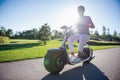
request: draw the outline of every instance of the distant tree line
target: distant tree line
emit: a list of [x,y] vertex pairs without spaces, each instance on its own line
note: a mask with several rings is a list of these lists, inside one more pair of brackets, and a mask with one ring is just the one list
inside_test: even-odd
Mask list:
[[110,29],[105,27],[104,25],[103,27],[103,31],[101,35],[99,33],[96,29],[93,35],[92,33],[92,37],[91,38],[98,40],[112,41],[119,42],[120,42],[120,33],[117,33],[117,31],[115,29],[112,35],[110,32]]
[[46,43],[47,42],[45,41],[50,40],[51,36],[51,30],[50,26],[46,23],[40,27],[38,31],[36,28],[34,28],[31,30],[26,30],[21,32],[17,32],[14,34],[13,35],[13,30],[11,29],[6,30],[4,26],[3,28],[1,25],[0,30],[0,36],[8,36],[9,38],[16,39],[38,39],[44,42],[45,45]]
[[[62,27],[63,31],[53,30],[51,30],[50,26],[46,23],[43,25],[38,29],[34,28],[30,30],[20,31],[22,32],[17,32],[14,34],[13,35],[13,30],[11,29],[6,29],[5,27],[1,26],[0,29],[0,36],[8,36],[9,38],[16,39],[38,39],[44,42],[45,45],[46,43],[46,41],[52,39],[59,39],[63,38],[64,33],[65,29],[63,28]],[[98,31],[96,29],[94,33],[91,33],[91,39],[100,40],[111,41],[120,42],[120,33],[117,33],[116,29],[113,34],[110,33],[110,29],[105,27],[104,25],[103,27],[103,31],[101,35],[100,35]]]

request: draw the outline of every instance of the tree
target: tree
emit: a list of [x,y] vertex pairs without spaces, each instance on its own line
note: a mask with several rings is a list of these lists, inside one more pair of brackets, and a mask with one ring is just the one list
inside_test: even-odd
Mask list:
[[25,39],[33,39],[33,34],[32,30],[25,30],[27,31],[23,31],[21,35],[21,37],[23,37]]
[[14,38],[18,38],[29,39],[38,39],[38,30],[35,28],[34,28],[30,30],[26,30],[15,34]]
[[56,38],[56,34],[57,30],[52,30],[52,37],[53,35],[52,39],[55,39]]
[[39,32],[40,38],[44,43],[46,45],[47,44],[46,41],[50,39],[51,31],[51,30],[50,26],[46,23],[47,24],[42,25]]
[[52,30],[53,37],[51,38],[56,39],[58,39],[59,37],[59,39],[63,37],[63,33],[60,31],[56,30]]
[[6,36],[6,31],[5,27],[1,26],[0,29],[0,36]]
[[96,29],[95,33],[94,33],[96,37],[99,37],[100,36],[98,31]]
[[59,38],[63,38],[63,33],[60,31],[58,32]]
[[117,37],[117,32],[118,31],[114,30],[113,35],[113,37]]
[[108,27],[107,31],[106,40],[108,41],[112,41],[112,37],[110,33],[110,29]]
[[107,27],[103,26],[103,35],[106,35],[106,28]]
[[0,36],[5,36],[10,37],[14,34],[13,33],[12,29],[7,29],[6,31],[6,28],[2,26],[0,28]]
[[110,35],[110,29],[108,27],[107,31],[107,35]]
[[33,38],[36,39],[38,39],[37,35],[38,37],[38,30],[35,28],[32,29],[33,34]]
[[117,31],[115,29],[112,36],[112,40],[115,41],[119,40],[118,39],[117,35]]
[[13,33],[12,29],[8,29],[6,32],[6,36],[11,37],[12,37]]
[[98,40],[100,36],[98,31],[96,29],[95,32],[92,36],[93,36],[93,39]]
[[104,40],[106,37],[106,28],[107,27],[103,26],[103,30],[102,37]]
[[56,39],[59,35],[59,34],[58,30],[52,30],[53,34],[53,38]]

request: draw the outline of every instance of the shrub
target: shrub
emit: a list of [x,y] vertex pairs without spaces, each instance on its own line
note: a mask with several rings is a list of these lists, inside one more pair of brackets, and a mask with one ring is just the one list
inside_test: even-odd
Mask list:
[[9,38],[4,36],[0,36],[0,44],[8,44],[9,42]]

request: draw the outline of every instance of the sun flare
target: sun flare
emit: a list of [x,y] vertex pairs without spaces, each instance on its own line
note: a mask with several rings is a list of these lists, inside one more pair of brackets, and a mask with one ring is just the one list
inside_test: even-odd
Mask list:
[[77,8],[74,6],[70,7],[67,7],[65,8],[61,11],[60,12],[58,15],[58,19],[56,21],[57,24],[61,25],[65,25],[70,26],[75,24],[77,20],[78,17]]

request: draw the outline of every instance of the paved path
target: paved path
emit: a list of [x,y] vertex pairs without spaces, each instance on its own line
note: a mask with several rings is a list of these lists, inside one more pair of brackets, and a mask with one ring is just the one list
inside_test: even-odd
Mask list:
[[113,49],[109,49],[94,51],[95,56],[96,56],[92,61],[92,62],[88,64],[84,64],[70,65],[66,65],[65,67],[60,74],[56,75],[52,75],[47,72],[44,68],[43,63],[43,59],[34,59],[21,61],[11,62],[4,63],[0,63],[0,80],[120,80],[120,48],[111,48]]

